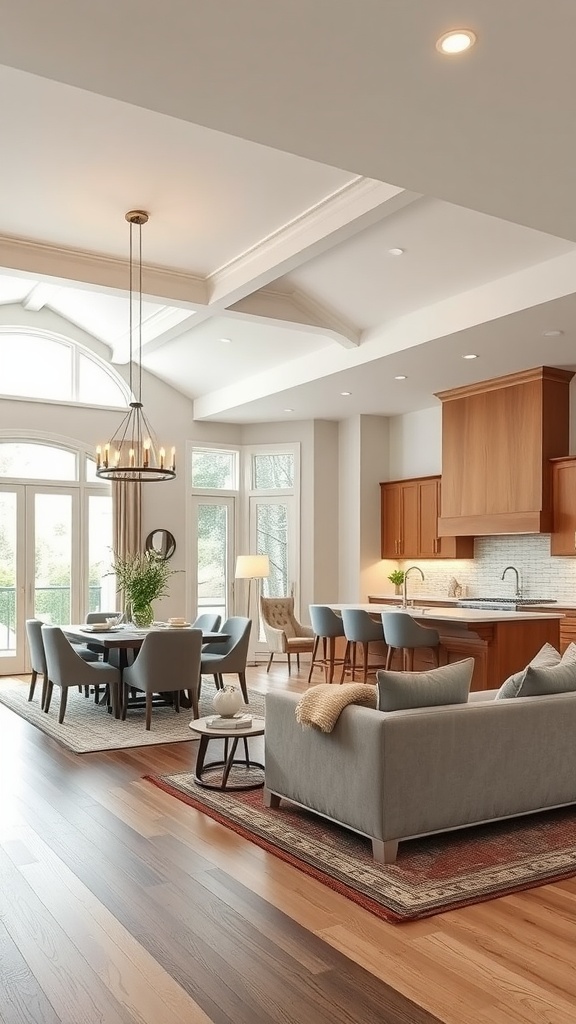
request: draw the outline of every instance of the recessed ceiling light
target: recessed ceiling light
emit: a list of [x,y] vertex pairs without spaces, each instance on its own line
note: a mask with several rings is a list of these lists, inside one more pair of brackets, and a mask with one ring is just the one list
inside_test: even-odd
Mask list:
[[229,344],[231,343],[231,339],[229,338],[221,338],[220,341],[225,344]]
[[543,331],[543,336],[546,337],[557,337],[562,336],[564,332],[561,330],[556,329],[552,330],[548,330],[544,332]]
[[342,397],[343,396],[350,396],[351,394],[352,393],[348,391],[344,391],[340,393]]
[[478,355],[473,353],[468,353],[470,354],[466,354],[462,355],[462,358],[467,360],[471,360],[479,358],[478,357]]
[[473,46],[476,40],[475,33],[467,29],[457,29],[444,34],[436,41],[436,49],[441,53],[445,55],[455,55],[464,52]]
[[393,378],[396,380],[402,381],[407,379],[407,375],[403,375],[399,374],[401,375],[397,375]]
[[390,248],[388,251],[389,254],[393,256],[401,256],[404,252],[405,251],[401,248],[394,247],[396,248]]
[[294,412],[294,409],[292,408],[285,408],[283,411],[286,413],[290,413]]

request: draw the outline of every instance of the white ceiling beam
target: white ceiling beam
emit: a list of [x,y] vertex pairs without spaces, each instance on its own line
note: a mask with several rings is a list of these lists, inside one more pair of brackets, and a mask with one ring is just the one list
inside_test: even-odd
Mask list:
[[[0,266],[7,268],[9,272],[20,271],[48,278],[56,284],[75,282],[84,287],[88,284],[102,288],[126,291],[129,278],[129,265],[128,260],[91,253],[81,250],[56,246],[0,235]],[[189,273],[145,264],[143,268],[143,290],[148,298],[193,305],[205,305],[207,300],[206,280]]]
[[347,348],[359,345],[361,334],[360,329],[339,316],[335,312],[298,289],[294,289],[291,293],[266,289],[262,289],[237,303],[225,312],[226,317],[250,320],[260,323],[268,323],[281,328],[311,331],[332,337],[335,341]]
[[22,306],[25,310],[34,311],[40,311],[46,305],[50,305],[50,299],[54,292],[54,286],[41,282],[34,285],[22,301]]
[[385,183],[366,178],[357,178],[339,190],[212,274],[207,279],[209,306],[228,307],[358,233],[418,199],[419,195]]
[[[382,358],[535,306],[575,293],[576,271],[576,251],[530,267],[415,311],[362,335],[361,346],[348,349],[331,348],[329,359],[330,372],[335,373],[378,360]],[[295,360],[290,360],[283,365],[242,380],[241,385],[231,385],[198,398],[194,402],[194,419],[199,420],[225,415],[249,403],[325,377],[328,361],[326,348]]]

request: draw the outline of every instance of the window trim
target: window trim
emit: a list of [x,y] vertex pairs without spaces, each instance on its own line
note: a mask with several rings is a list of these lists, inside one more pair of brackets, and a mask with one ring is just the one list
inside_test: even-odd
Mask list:
[[[29,395],[0,394],[0,400],[15,401],[38,402],[60,406],[64,405],[102,409],[126,409],[133,397],[126,382],[117,370],[87,346],[65,335],[42,328],[35,328],[19,325],[0,324],[0,343],[3,335],[16,335],[43,340],[64,346],[70,353],[70,385],[73,396],[62,399],[52,399]],[[81,355],[91,361],[111,378],[124,398],[124,404],[115,405],[92,403],[88,405],[78,397],[79,381],[80,377],[79,364]]]

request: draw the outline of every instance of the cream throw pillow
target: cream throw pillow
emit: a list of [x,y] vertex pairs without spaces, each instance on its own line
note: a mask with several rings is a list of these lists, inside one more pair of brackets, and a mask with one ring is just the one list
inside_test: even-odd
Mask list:
[[[526,672],[526,668],[530,667],[537,668],[551,668],[560,664],[562,660],[560,653],[547,642],[529,663],[529,666],[510,676],[502,685],[496,695],[495,700],[507,699],[519,696]],[[568,663],[571,660],[576,661],[576,645],[571,643],[563,656]],[[574,650],[568,655],[571,647]]]
[[378,688],[378,710],[387,712],[423,707],[467,703],[474,667],[474,659],[470,658],[424,672],[404,672],[380,670],[376,673]]

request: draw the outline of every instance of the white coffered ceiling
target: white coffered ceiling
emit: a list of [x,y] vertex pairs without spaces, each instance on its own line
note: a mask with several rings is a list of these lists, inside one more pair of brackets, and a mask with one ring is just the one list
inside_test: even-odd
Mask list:
[[[576,366],[576,206],[574,202],[576,67],[572,58],[576,10],[569,0],[435,0],[281,0],[159,1],[64,0],[48,6],[40,0],[0,0],[3,28],[0,45],[0,323],[22,322],[22,314],[50,310],[96,336],[119,364],[127,359],[127,209],[144,208],[152,215],[143,232],[145,269],[144,366],[193,399],[195,417],[234,422],[316,417],[339,418],[361,412],[388,415],[433,405],[436,390],[537,364]],[[468,55],[442,59],[433,44],[442,31],[464,25],[476,31],[478,42]]]

